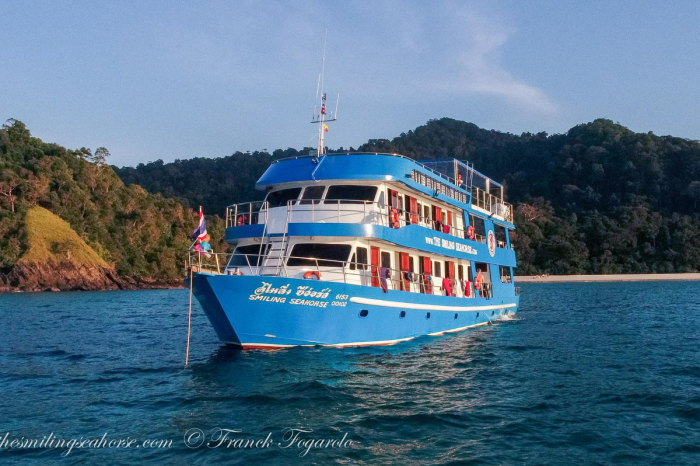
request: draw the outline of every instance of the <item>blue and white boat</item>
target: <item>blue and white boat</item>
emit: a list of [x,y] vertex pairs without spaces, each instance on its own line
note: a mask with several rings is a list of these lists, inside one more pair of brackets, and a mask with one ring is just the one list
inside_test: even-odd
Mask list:
[[312,155],[274,161],[255,186],[266,193],[264,201],[232,205],[226,211],[226,241],[236,249],[228,255],[190,253],[193,291],[222,342],[252,349],[323,345],[336,347],[393,344],[425,335],[435,336],[476,327],[515,313],[519,305],[519,291],[512,282],[516,258],[508,233],[514,229],[512,206],[504,201],[504,186],[477,172],[471,164],[456,160],[440,160],[421,163],[397,154],[355,153],[326,154],[324,143],[325,94],[319,122],[319,149]]

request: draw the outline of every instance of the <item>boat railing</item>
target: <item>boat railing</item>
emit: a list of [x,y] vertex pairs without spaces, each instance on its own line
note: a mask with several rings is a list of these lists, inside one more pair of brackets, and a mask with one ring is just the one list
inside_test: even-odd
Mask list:
[[[468,239],[485,244],[487,240],[485,235],[476,232],[473,238],[469,238],[467,230],[423,215],[422,212],[413,212],[399,208],[395,208],[380,202],[375,201],[344,199],[302,199],[287,201],[288,223],[314,223],[318,222],[331,223],[355,223],[379,225],[394,228],[399,228],[414,224],[459,238]],[[263,200],[232,205],[227,208],[226,223],[227,227],[250,225],[267,222],[270,205]],[[499,248],[507,248],[507,242],[500,240],[496,243]],[[399,221],[392,220],[394,209]]]
[[[444,221],[440,221],[424,216],[420,213],[398,208],[393,208],[387,205],[379,202],[356,200],[294,200],[288,201],[287,206],[289,214],[289,223],[299,222],[300,214],[306,215],[308,220],[313,223],[320,219],[327,223],[356,223],[375,224],[395,228],[415,224],[456,237],[464,239],[470,239],[466,230],[449,224]],[[473,240],[485,244],[487,238],[483,235],[475,234]],[[393,209],[395,209],[398,216],[398,224],[391,220]],[[306,210],[294,209],[298,205],[308,206]],[[358,222],[356,217],[362,213],[362,221]],[[499,247],[505,248],[505,244]],[[297,212],[296,221],[294,216]]]
[[[198,251],[189,251],[185,266],[188,271],[218,275],[236,275],[273,276],[291,278],[303,272],[317,272],[316,278],[323,282],[352,284],[377,287],[381,286],[381,271],[382,267],[361,262],[343,261],[310,257],[286,256],[283,267],[269,266],[265,264],[266,258],[276,262],[274,258],[259,254],[235,254],[239,258],[244,258],[243,264],[229,265],[232,253],[205,253]],[[385,279],[389,289],[428,294],[441,294],[444,290],[442,284],[442,277],[396,269],[388,268],[390,277]],[[454,297],[476,297],[473,282],[450,278]],[[295,259],[306,264],[292,266],[286,265],[289,259]],[[469,296],[465,295],[465,286],[469,286]],[[268,275],[265,271],[274,269],[274,273]],[[435,283],[436,277],[441,283]],[[490,298],[490,292],[484,295]],[[410,273],[410,280],[405,274]]]
[[[265,201],[254,201],[252,202],[241,203],[228,206],[226,209],[226,227],[250,225],[267,222],[268,203]],[[261,213],[264,213],[263,222],[259,222]]]
[[189,271],[191,268],[193,272],[203,272],[217,274],[224,274],[232,253],[218,253],[190,250],[189,249],[187,257],[185,260],[185,270]]
[[497,196],[491,194],[484,190],[477,187],[472,187],[472,205],[495,216],[503,218],[504,220],[512,223],[513,219],[513,206]]
[[[288,201],[287,206],[289,223],[302,223],[309,222],[314,223],[318,221],[337,223],[369,223],[387,226],[388,222],[384,207],[380,202],[363,200],[339,199],[302,199]],[[363,217],[357,222],[359,214]]]

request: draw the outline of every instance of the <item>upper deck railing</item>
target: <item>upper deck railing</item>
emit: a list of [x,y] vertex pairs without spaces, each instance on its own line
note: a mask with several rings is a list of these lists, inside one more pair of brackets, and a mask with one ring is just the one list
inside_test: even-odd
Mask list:
[[[268,203],[264,201],[252,201],[254,202],[249,202],[232,205],[227,207],[226,212],[226,227],[249,225],[267,222]],[[260,215],[263,214],[263,221],[260,223]]]
[[[353,200],[325,200],[288,200],[286,207],[287,223],[353,223],[377,225],[394,228],[400,228],[410,225],[418,225],[431,230],[440,232],[459,238],[471,240],[485,244],[487,240],[484,232],[474,231],[473,236],[469,237],[469,231],[447,223],[445,219],[439,220],[424,216],[422,212],[411,212],[404,209],[394,208],[375,201]],[[226,223],[227,228],[246,225],[263,224],[267,222],[269,215],[269,203],[262,201],[237,204],[227,208]],[[506,249],[507,245],[503,239],[497,239],[497,247]],[[489,199],[484,196],[484,209],[491,208],[494,204],[489,204]],[[398,216],[398,222],[392,220],[393,215]]]

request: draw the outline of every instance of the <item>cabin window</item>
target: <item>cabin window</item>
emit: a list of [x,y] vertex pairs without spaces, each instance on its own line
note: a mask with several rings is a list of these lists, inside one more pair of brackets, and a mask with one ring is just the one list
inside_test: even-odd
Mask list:
[[500,273],[500,277],[501,283],[512,283],[512,268],[503,266],[499,266]]
[[344,204],[352,204],[370,202],[374,201],[378,188],[374,186],[346,185],[331,185],[328,189],[324,203],[329,204],[333,204],[337,203]]
[[319,203],[323,196],[325,190],[325,186],[310,186],[305,188],[304,192],[301,198],[300,204],[315,204]]
[[414,259],[413,257],[409,257],[409,272],[414,273],[415,271],[414,263]]
[[458,265],[458,278],[460,281],[464,281],[464,269],[463,265]]
[[480,237],[476,239],[482,241],[480,242],[485,242],[485,236],[486,236],[484,219],[478,216],[470,215],[470,224],[474,227],[476,236],[477,234]]
[[267,202],[269,203],[269,207],[272,208],[286,206],[288,201],[293,201],[297,200],[301,192],[301,188],[293,188],[289,189],[284,189],[270,192],[267,197]]
[[502,248],[506,248],[506,228],[502,226],[494,224],[494,232],[496,240],[497,247]]
[[391,256],[389,252],[381,252],[381,265],[382,267],[391,268]]
[[259,244],[252,244],[254,245],[239,246],[236,248],[229,263],[229,267],[236,267],[257,266],[262,264],[262,261],[269,251],[271,245],[269,244],[265,247],[263,247]]
[[367,269],[368,259],[367,249],[365,248],[359,247],[356,249],[357,253],[357,257],[358,269],[362,270],[366,270]]
[[351,270],[356,270],[356,255],[357,254],[353,253],[350,259],[350,263],[349,268]]
[[431,219],[430,214],[430,212],[431,210],[429,205],[424,205],[423,210],[423,217],[424,222],[430,224]]
[[350,245],[338,244],[304,243],[293,245],[290,256],[287,262],[287,266],[331,266],[340,267],[342,262],[347,261],[352,248]]
[[439,261],[435,261],[434,264],[434,275],[437,277],[441,277],[441,264]]

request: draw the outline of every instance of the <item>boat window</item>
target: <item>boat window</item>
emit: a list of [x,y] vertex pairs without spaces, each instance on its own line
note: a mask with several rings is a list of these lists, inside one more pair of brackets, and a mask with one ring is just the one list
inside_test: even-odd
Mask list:
[[501,266],[499,267],[500,271],[500,275],[501,283],[511,283],[512,281],[512,269],[509,267]]
[[389,252],[381,252],[381,265],[382,267],[391,268],[391,259],[390,261],[391,256]]
[[331,185],[328,189],[324,203],[330,203],[351,204],[369,202],[374,201],[378,188],[374,186],[346,185]]
[[319,203],[323,196],[325,190],[325,186],[310,186],[305,188],[304,192],[301,198],[300,204],[315,204]]
[[257,244],[242,246],[238,246],[235,250],[229,263],[229,267],[234,267],[257,266],[262,264],[262,260],[268,253],[271,245],[269,244],[261,248],[261,245]]
[[356,270],[356,255],[357,254],[353,253],[350,259],[350,263],[349,268],[351,270]]
[[435,261],[434,264],[434,273],[435,277],[441,277],[441,264],[439,261]]
[[430,223],[431,219],[430,213],[431,211],[431,209],[429,205],[424,205],[424,210],[423,219],[425,223]]
[[470,225],[474,226],[475,231],[476,235],[478,235],[484,239],[486,235],[484,219],[478,216],[470,215]]
[[411,273],[415,272],[414,263],[414,259],[413,257],[409,257],[409,270]]
[[288,266],[323,266],[333,266],[340,267],[342,262],[347,261],[352,247],[350,245],[338,244],[300,243],[293,246],[290,256],[287,262]]
[[358,268],[362,270],[366,270],[367,269],[368,259],[367,249],[365,248],[359,247],[356,249],[357,253],[357,258]]
[[293,200],[297,200],[301,192],[301,188],[292,188],[288,189],[284,189],[276,191],[273,191],[269,193],[266,200],[269,204],[270,208],[286,206],[288,201]]
[[505,248],[506,246],[506,228],[500,225],[495,224],[494,227],[494,231],[497,244],[497,247],[501,248]]

